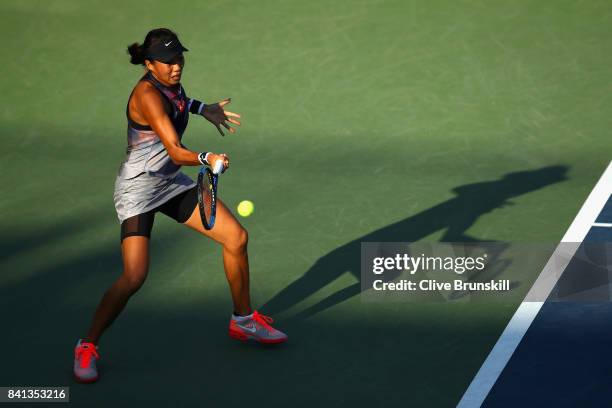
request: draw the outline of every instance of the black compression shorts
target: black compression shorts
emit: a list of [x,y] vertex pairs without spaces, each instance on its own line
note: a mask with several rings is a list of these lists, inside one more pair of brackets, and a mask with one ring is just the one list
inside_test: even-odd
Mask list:
[[187,221],[198,204],[197,197],[197,187],[194,186],[193,188],[177,195],[158,207],[145,213],[135,215],[123,221],[121,225],[121,232],[120,239],[122,243],[124,238],[131,236],[143,236],[150,237],[153,224],[156,212],[161,212],[177,221],[179,223],[183,223]]

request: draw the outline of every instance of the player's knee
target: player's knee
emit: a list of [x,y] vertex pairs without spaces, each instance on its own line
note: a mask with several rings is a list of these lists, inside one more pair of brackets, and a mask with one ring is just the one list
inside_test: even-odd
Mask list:
[[146,271],[141,271],[134,273],[129,273],[131,272],[125,273],[122,277],[122,281],[124,289],[131,294],[139,290],[144,283],[146,278]]
[[246,249],[248,242],[248,233],[245,228],[240,228],[236,235],[235,240],[235,244],[238,249],[242,250]]
[[239,228],[237,232],[232,235],[225,244],[225,247],[229,250],[233,252],[242,252],[246,250],[248,242],[248,232],[243,228]]

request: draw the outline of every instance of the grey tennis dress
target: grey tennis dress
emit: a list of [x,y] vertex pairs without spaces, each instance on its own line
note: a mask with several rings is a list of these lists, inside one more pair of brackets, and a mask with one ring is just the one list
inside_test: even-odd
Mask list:
[[[131,120],[129,116],[129,100],[126,112],[128,122],[126,159],[121,163],[115,183],[114,200],[117,215],[120,223],[133,216],[147,212],[159,206],[181,193],[194,187],[196,183],[189,177],[180,171],[181,166],[173,163],[159,137],[150,127],[141,125]],[[147,73],[141,80],[150,82],[159,90],[163,98],[166,109],[180,140],[187,126],[189,113],[187,107],[188,99],[182,86],[168,87],[158,82],[151,73]]]

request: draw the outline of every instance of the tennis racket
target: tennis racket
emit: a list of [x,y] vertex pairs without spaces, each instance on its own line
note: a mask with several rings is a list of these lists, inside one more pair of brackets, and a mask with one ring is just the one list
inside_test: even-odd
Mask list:
[[216,162],[212,170],[205,166],[201,168],[198,175],[197,188],[198,204],[202,223],[205,229],[209,230],[213,228],[215,223],[217,192],[218,177],[223,169],[223,160],[219,159]]

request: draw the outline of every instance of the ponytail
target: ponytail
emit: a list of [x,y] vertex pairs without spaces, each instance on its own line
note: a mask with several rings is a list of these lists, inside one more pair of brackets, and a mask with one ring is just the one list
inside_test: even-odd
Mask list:
[[135,65],[144,65],[145,58],[144,51],[144,45],[139,45],[138,43],[134,43],[130,45],[129,45],[127,49],[127,51],[130,55],[130,62]]

